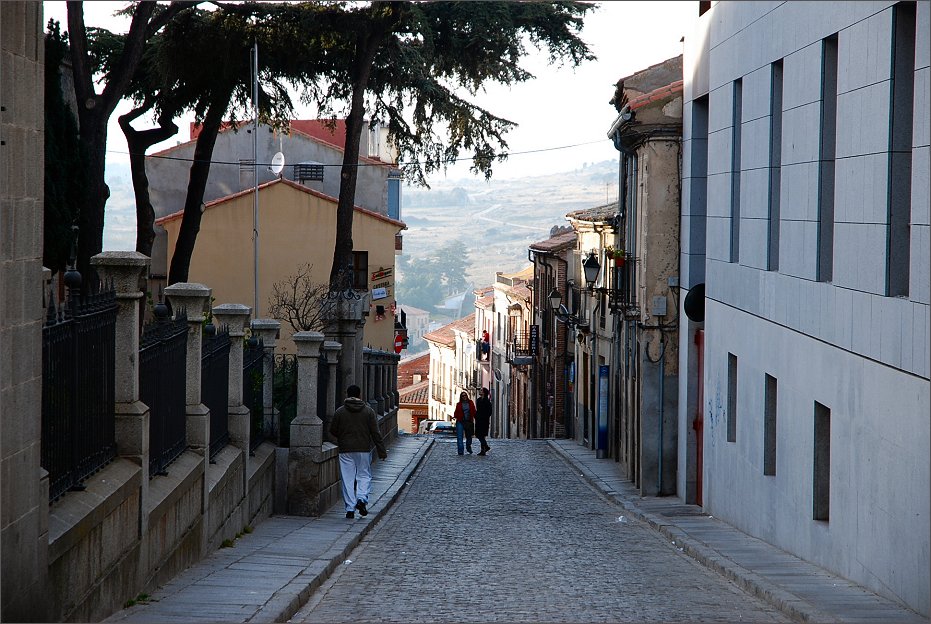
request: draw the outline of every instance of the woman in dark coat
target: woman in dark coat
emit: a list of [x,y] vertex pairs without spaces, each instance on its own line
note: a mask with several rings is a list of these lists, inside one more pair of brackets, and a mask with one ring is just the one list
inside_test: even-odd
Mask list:
[[487,388],[482,388],[481,395],[476,402],[475,434],[481,444],[480,456],[484,456],[490,448],[486,440],[489,430],[490,418],[492,414],[492,405],[489,396],[489,392]]

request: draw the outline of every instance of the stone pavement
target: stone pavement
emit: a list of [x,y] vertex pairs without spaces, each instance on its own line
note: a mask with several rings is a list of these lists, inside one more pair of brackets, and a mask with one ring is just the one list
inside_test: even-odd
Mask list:
[[[690,602],[692,621],[778,620],[778,613],[803,622],[928,622],[926,618],[743,533],[693,506],[668,498],[641,498],[613,461],[595,459],[595,453],[567,439],[542,442],[498,441],[489,459],[466,456],[465,462],[479,470],[474,476],[491,489],[477,499],[473,489],[451,486],[445,464],[464,460],[453,455],[454,441],[422,436],[400,436],[389,449],[389,460],[374,464],[372,499],[367,518],[345,519],[341,503],[319,518],[273,516],[236,541],[233,547],[220,549],[157,590],[148,600],[112,615],[107,622],[283,622],[292,619],[358,621],[357,613],[326,611],[315,591],[343,575],[350,576],[331,593],[359,591],[351,575],[364,575],[364,584],[387,582],[389,592],[378,596],[382,603],[395,603],[406,621],[462,621],[468,619],[531,621],[552,620],[581,595],[585,608],[555,619],[570,621],[649,621],[687,612],[664,596],[646,608],[635,601],[634,592],[659,585],[673,585]],[[772,614],[744,603],[744,618],[727,616],[720,597],[728,593],[700,574],[675,572],[665,548],[650,546],[649,532],[666,542],[667,547],[714,571],[762,601]],[[461,574],[492,574],[497,588],[484,596],[483,610],[477,612],[457,603],[448,592],[439,601],[429,588],[446,586],[449,551],[461,559]],[[411,524],[442,514],[436,503],[451,489],[463,500],[450,511],[469,509],[486,519],[499,516],[503,526],[490,528],[463,516],[464,528],[442,523],[410,539]],[[516,586],[531,579],[535,588],[549,574],[556,579],[541,603],[526,611],[501,609],[517,595],[535,595],[535,591],[513,594]],[[564,463],[629,516],[630,523],[622,525],[588,488],[576,489],[550,462]],[[432,600],[419,612],[400,579],[413,578]],[[530,490],[509,501],[495,494],[495,489],[511,482],[517,473]],[[537,544],[552,543],[554,561],[542,560],[537,548],[518,547],[524,534],[534,536]],[[422,469],[411,488],[405,487],[433,444],[441,452],[430,472]],[[512,554],[486,561],[471,548],[461,551],[450,544],[483,544],[487,551]],[[352,555],[359,565],[342,565],[373,528],[379,537]],[[627,589],[591,584],[618,577],[633,579]],[[513,575],[514,563],[533,575]],[[602,535],[600,545],[593,552],[592,535]],[[318,606],[301,608],[313,594]],[[365,557],[382,562],[378,566],[365,566]],[[568,533],[553,534],[557,525],[566,525]],[[551,449],[557,457],[548,460],[542,449]],[[570,581],[574,576],[585,581],[581,586]],[[560,497],[544,496],[559,490]]]
[[927,623],[928,619],[892,601],[877,595],[862,587],[744,533],[728,524],[703,512],[700,506],[685,504],[674,498],[641,497],[631,482],[622,476],[619,464],[611,460],[597,459],[595,452],[570,440],[548,440],[549,444],[593,486],[627,510],[631,517],[647,523],[669,540],[681,551],[733,581],[745,590],[773,605],[794,620],[810,622],[890,623],[894,622]]
[[392,504],[433,443],[431,437],[402,435],[390,446],[388,459],[373,464],[373,477],[368,516],[347,521],[341,501],[320,517],[273,516],[258,524],[254,531],[236,540],[234,546],[220,549],[174,578],[144,602],[118,612],[106,620],[114,622],[282,622],[288,619],[348,556]]

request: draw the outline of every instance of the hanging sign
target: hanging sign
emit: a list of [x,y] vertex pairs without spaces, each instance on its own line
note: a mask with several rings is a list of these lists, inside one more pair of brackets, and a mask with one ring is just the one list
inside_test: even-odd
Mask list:
[[379,281],[391,276],[393,272],[393,268],[385,268],[377,270],[371,273],[371,281]]

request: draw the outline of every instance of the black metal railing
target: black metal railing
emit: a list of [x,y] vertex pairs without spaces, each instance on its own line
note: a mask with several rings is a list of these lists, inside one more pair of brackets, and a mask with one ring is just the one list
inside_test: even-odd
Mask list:
[[319,361],[318,371],[317,400],[317,412],[318,416],[324,423],[324,431],[328,431],[328,426],[329,414],[327,413],[328,387],[330,377],[330,373],[328,363],[325,357],[321,357]]
[[626,318],[639,318],[640,314],[639,304],[637,300],[637,287],[636,280],[639,258],[628,254],[621,259],[616,261],[610,272],[611,287],[609,303],[612,311],[621,313]]
[[102,288],[98,285],[95,292],[79,293],[80,276],[73,270],[68,272],[75,287],[69,289],[68,300],[58,310],[51,295],[46,323],[43,329],[43,351],[41,465],[49,472],[49,499],[53,502],[70,489],[83,489],[82,482],[116,456],[114,409],[115,331],[117,304],[112,287]]
[[212,458],[229,443],[228,416],[229,386],[229,351],[231,345],[228,328],[217,328],[212,331],[205,331],[202,344],[201,375],[201,388],[202,402],[210,411],[209,457]]
[[283,447],[290,447],[290,425],[296,416],[298,363],[297,356],[292,354],[276,354],[273,378],[273,403],[278,412],[279,418],[279,445]]
[[511,339],[507,344],[507,360],[509,363],[521,365],[530,363],[526,360],[532,356],[532,350],[531,335],[529,331],[519,331],[513,333]]
[[254,452],[257,447],[270,436],[265,422],[264,405],[264,384],[265,380],[264,369],[265,358],[263,341],[255,339],[250,339],[245,342],[243,357],[243,403],[250,411],[250,452]]
[[145,327],[140,341],[139,372],[140,400],[150,408],[149,437],[149,476],[166,475],[168,466],[186,449],[186,369],[188,325],[186,315],[182,312],[174,319],[169,319],[165,309],[162,316],[156,311],[156,321]]

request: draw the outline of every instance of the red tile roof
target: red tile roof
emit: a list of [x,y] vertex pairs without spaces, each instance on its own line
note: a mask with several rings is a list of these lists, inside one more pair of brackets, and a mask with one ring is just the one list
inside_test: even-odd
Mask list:
[[618,202],[608,204],[592,208],[579,210],[571,212],[566,215],[567,218],[590,222],[605,222],[613,218],[617,212],[618,208]]
[[577,237],[575,230],[558,234],[548,239],[531,244],[529,249],[547,252],[552,252],[561,251],[575,246]]
[[413,384],[413,376],[417,374],[421,375],[422,379],[426,379],[429,373],[429,365],[430,361],[429,352],[420,356],[404,361],[399,362],[397,371],[398,385],[399,388],[405,388]]
[[[325,194],[285,178],[279,178],[259,185],[259,190],[277,184],[283,184],[314,196],[338,203],[338,199]],[[354,206],[355,212],[367,215],[398,227],[403,230],[408,228],[405,223],[359,206]],[[203,206],[208,209],[245,195],[251,194],[254,190],[250,188],[209,202]],[[183,210],[156,219],[155,224],[161,224],[183,218]]]
[[666,99],[683,91],[683,81],[679,80],[644,94],[638,96],[629,101],[629,109],[636,110],[648,104]]
[[426,380],[405,388],[399,388],[399,403],[402,407],[407,405],[416,406],[424,406],[428,405],[429,399],[429,381]]
[[[346,131],[345,126],[345,120],[336,120],[336,125],[332,130],[326,125],[328,120],[292,120],[288,123],[290,132],[328,145],[340,151],[344,151]],[[190,122],[190,140],[153,153],[152,156],[163,156],[183,146],[193,144],[202,130],[202,125],[195,122]],[[378,158],[373,158],[360,155],[358,160],[369,164],[377,164],[393,167],[397,164],[384,161]],[[233,123],[224,120],[221,124],[220,132],[226,132],[233,128]],[[236,128],[241,128],[252,123],[251,121],[239,121]]]
[[472,314],[448,324],[424,335],[424,339],[435,344],[442,346],[451,347],[455,346],[455,330],[467,332],[474,338],[474,331],[475,313]]

